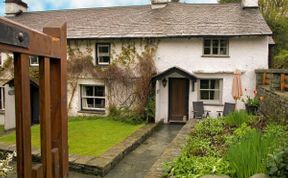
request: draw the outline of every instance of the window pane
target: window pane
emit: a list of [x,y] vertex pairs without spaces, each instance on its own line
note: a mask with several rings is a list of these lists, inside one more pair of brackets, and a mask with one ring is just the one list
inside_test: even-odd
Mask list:
[[219,84],[219,80],[210,80],[211,84],[210,85],[210,89],[219,89],[220,88]]
[[227,53],[227,49],[225,48],[220,48],[220,54],[222,55],[226,55]]
[[201,80],[200,83],[200,89],[209,89],[209,80]]
[[221,48],[226,47],[227,47],[227,40],[220,40],[220,46]]
[[219,100],[220,98],[220,91],[210,91],[210,100]]
[[204,47],[209,47],[210,49],[211,44],[211,40],[204,40]]
[[93,86],[86,86],[84,87],[86,91],[86,96],[94,96],[93,93]]
[[109,46],[98,46],[98,52],[101,53],[109,53]]
[[96,88],[95,86],[95,95],[93,96],[105,96],[105,88],[101,86],[97,86]]
[[94,99],[90,98],[87,98],[86,101],[87,103],[87,107],[90,108],[94,108]]
[[203,100],[209,100],[209,91],[200,91],[200,99]]
[[219,46],[219,40],[213,40],[213,48],[218,48]]
[[218,48],[213,48],[213,54],[217,55],[218,53]]
[[204,48],[204,54],[211,54],[210,48]]
[[102,63],[109,63],[110,59],[110,57],[108,56],[100,56],[99,58],[99,62]]
[[105,108],[105,99],[95,99],[95,107],[98,108]]

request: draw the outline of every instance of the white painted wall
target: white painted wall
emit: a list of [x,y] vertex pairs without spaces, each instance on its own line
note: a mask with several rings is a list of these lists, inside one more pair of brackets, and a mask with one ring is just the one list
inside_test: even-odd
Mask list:
[[4,129],[7,130],[14,129],[16,127],[15,106],[15,96],[14,87],[10,87],[7,83],[5,86],[5,112]]
[[[256,86],[256,80],[254,70],[257,69],[268,69],[268,44],[267,37],[243,37],[239,38],[231,38],[229,41],[229,58],[222,58],[202,57],[203,40],[202,38],[180,39],[161,39],[156,56],[156,64],[158,72],[162,72],[172,67],[176,66],[185,70],[193,74],[199,78],[218,79],[223,79],[223,86],[222,101],[218,106],[212,105],[205,105],[205,109],[213,111],[211,113],[212,117],[217,115],[216,111],[223,110],[223,104],[226,102],[234,102],[232,95],[232,90],[233,72],[239,69],[244,73],[241,76],[243,91],[245,87],[249,93],[246,94],[252,95],[252,94]],[[164,88],[158,82],[156,90],[157,95],[156,100],[156,109],[157,107],[156,118],[157,121],[163,119],[166,123],[168,120],[168,87]],[[199,82],[197,82],[195,86],[195,91],[193,92],[189,89],[189,109],[190,119],[192,116],[192,102],[198,100],[198,90],[197,90]],[[237,101],[237,109],[243,109],[244,105],[241,101]]]

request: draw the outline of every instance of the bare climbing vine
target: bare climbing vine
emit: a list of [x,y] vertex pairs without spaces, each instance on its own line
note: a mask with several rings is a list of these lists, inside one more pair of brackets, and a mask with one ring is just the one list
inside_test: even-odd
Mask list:
[[110,109],[115,107],[122,108],[129,107],[139,114],[143,114],[145,105],[147,101],[149,93],[151,89],[151,80],[156,71],[154,60],[155,55],[158,45],[158,40],[142,39],[140,46],[141,50],[136,50],[136,44],[134,40],[126,40],[122,42],[121,52],[117,55],[113,50],[111,58],[112,63],[108,66],[104,67],[95,66],[93,63],[92,50],[87,48],[85,52],[78,49],[80,48],[69,49],[68,71],[69,83],[72,90],[70,99],[69,100],[69,107],[71,107],[71,103],[75,93],[79,80],[85,76],[90,76],[94,78],[103,80],[108,90],[108,94],[107,97]]

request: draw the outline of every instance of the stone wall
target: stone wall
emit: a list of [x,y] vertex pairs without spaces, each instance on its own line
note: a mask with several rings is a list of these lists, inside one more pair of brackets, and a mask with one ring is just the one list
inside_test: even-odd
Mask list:
[[260,107],[260,112],[264,114],[267,118],[277,121],[283,122],[284,123],[288,123],[288,92],[284,92],[272,91],[269,86],[258,86],[257,89],[259,95],[264,97],[264,99]]

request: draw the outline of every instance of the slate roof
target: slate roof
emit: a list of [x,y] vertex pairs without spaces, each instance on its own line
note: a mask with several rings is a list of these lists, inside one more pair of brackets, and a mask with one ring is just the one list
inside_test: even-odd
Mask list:
[[35,12],[26,12],[16,17],[8,17],[11,19],[38,30],[42,30],[43,26],[51,20],[65,20],[68,25],[68,38],[132,38],[155,37],[182,37],[205,36],[232,36],[255,35],[272,35],[271,31],[257,8],[247,8],[243,9],[240,4],[196,4],[174,3],[169,3],[165,8],[157,9],[151,9],[151,5],[119,7],[97,8],[92,8]]

